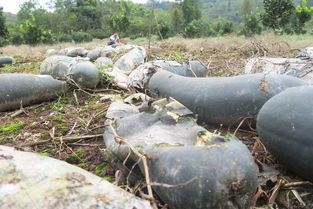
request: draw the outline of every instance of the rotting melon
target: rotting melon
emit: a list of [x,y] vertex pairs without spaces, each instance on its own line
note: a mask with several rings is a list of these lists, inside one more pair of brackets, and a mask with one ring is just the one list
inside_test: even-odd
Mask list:
[[100,81],[99,72],[98,68],[92,63],[90,62],[81,62],[75,64],[71,67],[70,76],[76,83],[83,87],[91,88],[95,88],[99,82]]
[[258,115],[257,120],[257,130],[262,141],[270,152],[283,164],[289,169],[300,176],[313,181],[313,102],[313,86],[300,87],[290,88],[275,96],[265,103]]
[[3,56],[5,57],[0,57],[0,67],[4,66],[6,64],[13,64],[14,62],[14,58],[10,56]]
[[13,208],[31,209],[35,208],[48,209],[54,208],[55,209],[99,208],[122,209],[151,209],[149,202],[141,199],[110,183],[99,177],[85,170],[62,161],[35,153],[18,151],[14,147],[0,146],[0,209]]
[[144,63],[144,61],[147,55],[145,48],[139,46],[134,48],[125,54],[116,61],[113,67],[115,69],[121,70],[122,71],[126,74],[128,74],[138,66]]
[[71,79],[78,84],[83,88],[95,88],[99,81],[100,80],[98,68],[92,63],[88,61],[86,61],[82,58],[75,58],[63,56],[55,55],[45,59],[42,63],[40,67],[40,72],[45,75],[47,74],[52,76],[55,78],[63,80],[67,80]]
[[53,79],[50,75],[42,75],[20,74],[0,74],[0,111],[5,111],[20,108],[21,105],[25,106],[47,100],[52,99],[65,93],[67,88],[65,82]]
[[[209,132],[195,122],[193,113],[182,105],[171,100],[168,103],[165,99],[146,106],[138,107],[116,102],[111,104],[107,112],[104,139],[110,159],[114,161],[114,166],[119,166],[119,169],[125,172],[133,178],[145,173],[143,165],[138,155],[134,154],[125,143],[117,143],[114,131],[139,152],[147,157],[153,189],[164,202],[172,209],[206,209],[249,208],[257,186],[257,170],[250,152],[245,145],[234,136],[222,137]],[[139,163],[140,170],[135,166]]]
[[87,55],[87,57],[91,60],[89,61],[94,61],[101,56],[101,50],[99,47],[98,49],[90,50]]
[[243,119],[250,118],[255,118],[258,112],[265,102],[273,96],[290,87],[305,85],[307,84],[303,81],[293,77],[274,74],[254,74],[229,77],[195,78],[190,78],[181,76],[165,71],[159,71],[153,75],[149,81],[148,87],[152,92],[156,92],[158,96],[171,97],[177,100],[198,115],[199,120],[209,123],[218,124],[222,124],[230,126],[237,126]]
[[156,60],[157,61],[152,61],[151,64],[160,66],[166,70],[175,74],[187,77],[206,77],[208,72],[208,70],[201,62],[196,60],[192,60],[186,63],[185,62],[181,64],[174,61]]
[[175,74],[187,77],[207,77],[208,69],[200,62],[195,60],[185,63],[181,64],[175,61],[156,60],[154,61],[148,62],[141,65],[131,72],[127,79],[127,83],[128,87],[132,89],[136,89],[140,91],[144,91],[147,87],[148,81],[152,75],[158,71],[166,70]]

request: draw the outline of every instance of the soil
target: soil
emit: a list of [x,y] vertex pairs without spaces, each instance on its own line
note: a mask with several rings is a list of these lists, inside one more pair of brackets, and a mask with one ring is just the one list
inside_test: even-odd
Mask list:
[[[58,159],[63,160],[87,170],[111,182],[115,182],[116,170],[104,153],[105,149],[102,137],[106,111],[114,98],[103,100],[99,99],[104,95],[110,94],[119,95],[123,98],[131,93],[117,88],[108,82],[99,86],[96,91],[92,92],[73,90],[58,98],[18,110],[0,113],[0,144],[9,146],[13,146],[26,151],[32,151]],[[229,76],[243,74],[245,64],[250,57],[265,56],[274,56],[294,57],[298,51],[292,50],[287,42],[264,42],[256,40],[251,40],[244,43],[230,45],[209,45],[204,41],[190,46],[189,42],[158,41],[152,43],[154,47],[149,52],[148,60],[160,59],[173,60],[181,62],[194,59],[199,60],[209,68],[209,76]],[[313,188],[312,184],[290,173],[269,154],[259,139],[256,131],[252,128],[248,130],[241,129],[235,130],[222,127],[217,127],[205,125],[211,132],[217,130],[223,134],[235,132],[237,137],[245,143],[250,150],[260,171],[259,181],[260,185],[254,199],[255,208],[284,208],[288,209],[307,208],[313,208]],[[33,73],[38,74],[39,66],[44,57],[43,53],[41,57],[16,57],[17,65],[0,68],[0,73],[15,72]],[[74,139],[68,137],[79,136],[91,136],[86,139]],[[8,124],[18,124],[11,129],[2,129]],[[125,188],[125,184],[120,187]]]

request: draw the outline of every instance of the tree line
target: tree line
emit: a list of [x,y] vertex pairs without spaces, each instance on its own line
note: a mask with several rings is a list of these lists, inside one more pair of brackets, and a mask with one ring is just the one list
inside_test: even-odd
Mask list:
[[138,38],[154,35],[160,39],[165,39],[169,37],[179,35],[189,38],[215,36],[236,33],[239,35],[252,36],[256,34],[260,34],[263,30],[273,30],[278,34],[297,34],[306,33],[306,24],[311,18],[313,10],[306,0],[296,3],[292,0],[263,0],[262,7],[255,7],[253,0],[241,0],[241,8],[238,12],[240,19],[239,24],[237,20],[220,17],[214,20],[209,19],[207,14],[201,9],[201,3],[197,0],[180,0],[176,2],[156,2],[149,0],[146,5],[132,3],[128,1],[104,0],[50,0],[49,10],[42,7],[34,0],[29,0],[20,5],[20,9],[17,14],[17,21],[7,21],[3,13],[2,8],[0,8],[0,46],[8,44],[51,44],[58,42],[69,42],[73,41],[78,42],[90,41],[94,38],[103,39],[109,37],[110,34],[117,32],[123,37]]

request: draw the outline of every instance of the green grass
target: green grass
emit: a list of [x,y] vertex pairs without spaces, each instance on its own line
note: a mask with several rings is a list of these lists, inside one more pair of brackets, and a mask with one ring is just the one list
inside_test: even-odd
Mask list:
[[5,65],[4,67],[0,68],[0,73],[26,73],[39,74],[40,72],[40,63],[38,62],[34,62],[36,63],[25,63],[21,64]]
[[56,127],[58,131],[57,136],[60,136],[58,137],[63,136],[71,129],[69,127],[64,125],[59,124],[54,127]]
[[23,125],[15,123],[7,123],[1,126],[0,127],[0,135],[12,134],[17,132],[23,128]]
[[95,174],[99,176],[104,176],[106,173],[106,169],[107,165],[104,163],[102,163],[96,167],[95,170]]

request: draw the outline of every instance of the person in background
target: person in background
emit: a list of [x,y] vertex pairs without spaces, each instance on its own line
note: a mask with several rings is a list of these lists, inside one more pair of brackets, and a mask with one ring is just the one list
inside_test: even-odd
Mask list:
[[118,33],[114,33],[114,34],[110,36],[110,41],[109,39],[108,45],[110,45],[119,44],[120,42],[120,37],[119,39]]

